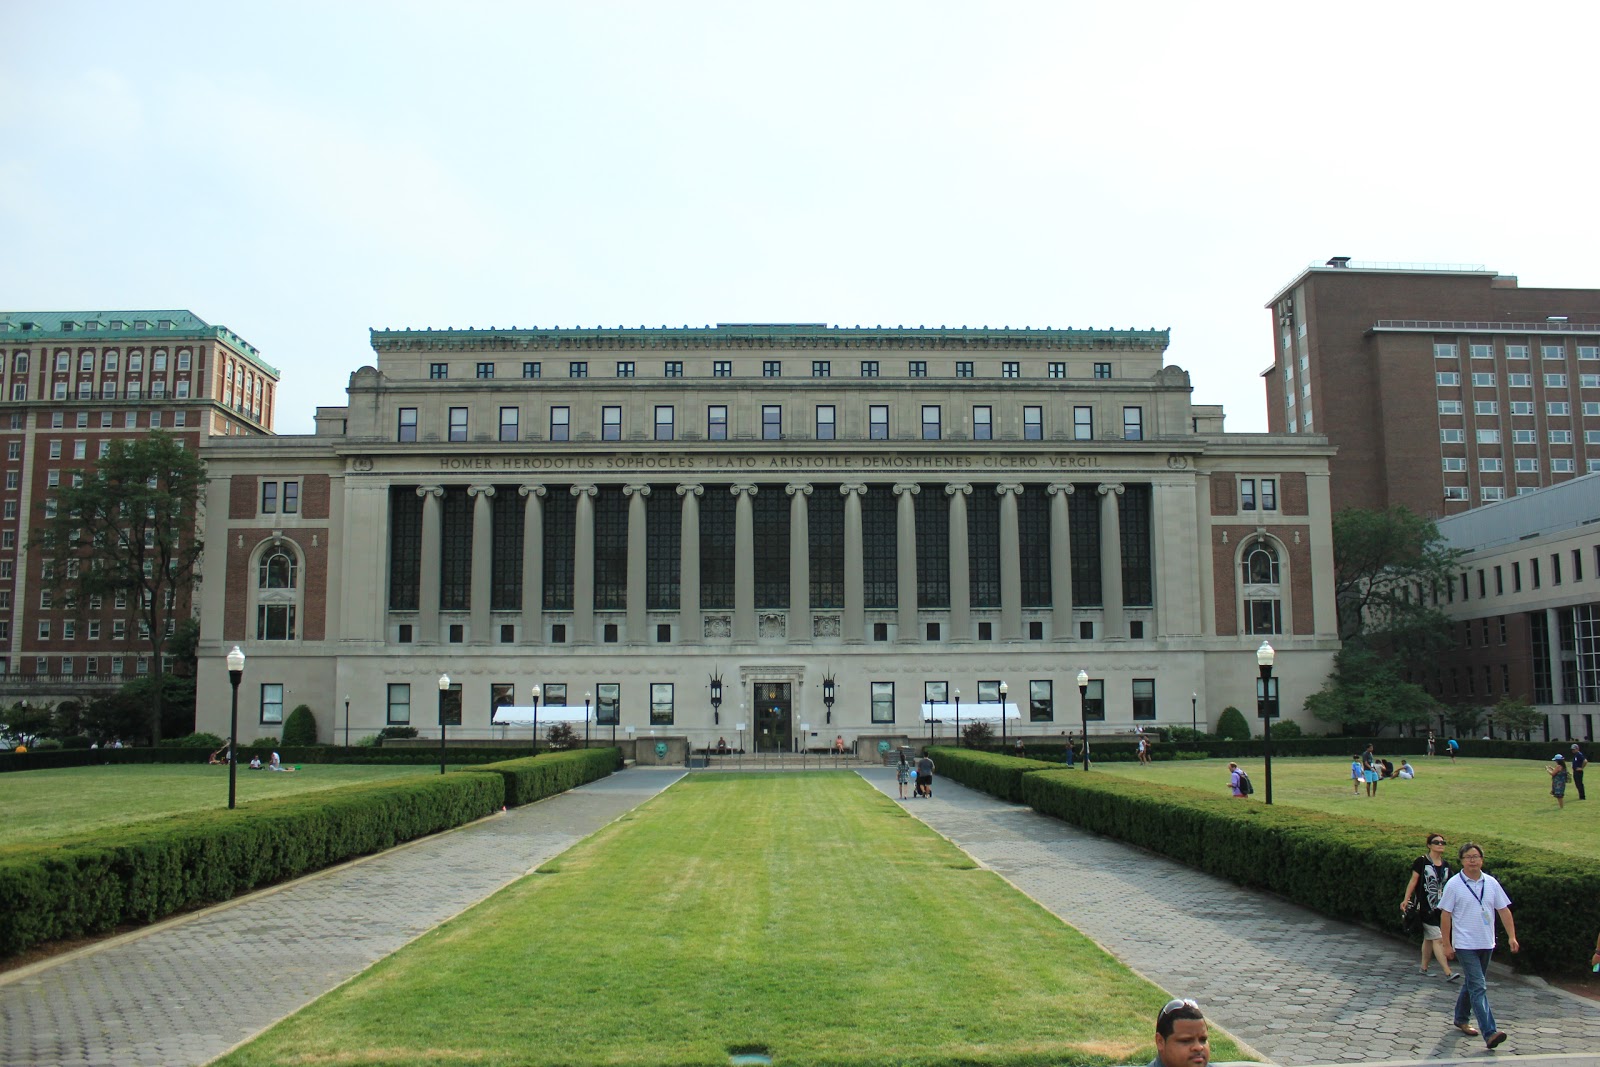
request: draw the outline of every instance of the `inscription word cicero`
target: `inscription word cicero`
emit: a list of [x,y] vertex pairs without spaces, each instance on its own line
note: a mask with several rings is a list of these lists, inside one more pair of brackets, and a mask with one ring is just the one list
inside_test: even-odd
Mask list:
[[691,456],[681,455],[523,456],[514,455],[440,456],[438,469],[446,471],[600,471],[604,470],[757,471],[805,471],[944,470],[948,471],[1042,469],[1093,469],[1102,466],[1100,456],[1071,453],[1031,454],[965,454],[918,457],[899,455],[760,455],[715,453]]

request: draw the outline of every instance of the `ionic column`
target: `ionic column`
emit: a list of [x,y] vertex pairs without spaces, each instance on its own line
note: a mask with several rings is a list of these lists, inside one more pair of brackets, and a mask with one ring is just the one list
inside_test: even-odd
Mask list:
[[1069,528],[1069,500],[1074,491],[1073,483],[1054,483],[1047,486],[1047,491],[1051,498],[1050,539],[1052,589],[1052,629],[1055,640],[1072,639],[1072,585]]
[[435,644],[439,638],[442,556],[442,498],[444,490],[442,486],[420,486],[416,491],[423,500],[421,562],[419,580],[419,604],[417,628],[418,643]]
[[790,513],[790,595],[787,619],[787,638],[790,643],[809,643],[812,638],[812,627],[809,594],[809,533],[808,498],[814,489],[808,483],[790,483],[785,488],[791,500]]
[[735,642],[754,642],[757,635],[754,596],[753,500],[759,487],[752,484],[739,484],[729,487],[736,501],[734,618],[733,633]]
[[542,500],[548,490],[542,485],[529,484],[519,486],[518,491],[525,501],[524,521],[522,588],[522,643],[543,643],[542,628],[543,561],[543,527]]
[[970,484],[955,483],[946,485],[944,490],[949,498],[949,577],[951,597],[950,628],[949,640],[959,642],[971,641],[970,604],[970,553],[966,499],[973,492]]
[[1122,568],[1120,538],[1120,519],[1118,499],[1125,491],[1121,483],[1106,483],[1098,485],[1097,490],[1101,497],[1100,564],[1103,602],[1103,636],[1109,640],[1127,637],[1123,616]]
[[1024,489],[1021,484],[1002,484],[995,487],[1000,499],[999,536],[1001,593],[1001,640],[1020,640],[1022,636],[1019,521],[1018,512],[1018,498]]
[[845,498],[844,521],[844,609],[841,630],[845,642],[864,642],[864,571],[862,509],[861,499],[868,490],[865,484],[845,484],[838,487]]
[[474,508],[470,588],[470,622],[473,644],[483,644],[489,642],[492,562],[492,498],[496,493],[493,485],[470,485],[467,491],[474,498]]
[[628,644],[646,644],[647,614],[647,569],[648,559],[645,498],[652,492],[648,484],[635,485],[624,485],[623,493],[629,499],[628,532],[627,587],[626,591],[627,603],[626,625]]
[[585,645],[594,642],[594,500],[598,491],[596,485],[573,485],[569,491],[576,497],[573,620],[573,644]]
[[899,499],[897,510],[897,611],[898,641],[918,641],[917,625],[919,614],[917,576],[915,497],[921,490],[918,483],[900,483],[893,486],[893,491]]
[[696,484],[680,484],[675,490],[683,499],[680,520],[680,641],[686,644],[699,644],[703,637],[703,623],[700,607],[700,553],[698,499],[703,493],[703,486]]

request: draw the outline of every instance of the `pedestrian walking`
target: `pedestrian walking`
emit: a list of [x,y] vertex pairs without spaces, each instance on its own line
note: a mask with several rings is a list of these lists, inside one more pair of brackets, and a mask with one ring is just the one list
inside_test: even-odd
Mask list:
[[1069,769],[1075,765],[1075,747],[1072,739],[1068,738],[1066,742],[1065,751],[1065,764]]
[[1568,780],[1568,771],[1562,754],[1558,753],[1552,757],[1552,761],[1546,769],[1551,778],[1551,795],[1557,800],[1558,810],[1564,808],[1564,796]]
[[1440,922],[1439,904],[1443,889],[1451,874],[1444,857],[1446,841],[1442,834],[1432,833],[1426,839],[1427,852],[1413,863],[1411,876],[1406,887],[1401,907],[1403,918],[1415,908],[1422,934],[1421,954],[1419,973],[1428,975],[1431,955],[1437,960],[1447,980],[1453,982],[1459,978],[1459,973],[1452,970],[1446,957]]
[[[1496,944],[1494,920],[1497,914],[1507,936],[1509,950],[1514,954],[1520,951],[1510,907],[1512,902],[1498,881],[1483,870],[1484,855],[1480,846],[1468,841],[1457,850],[1461,870],[1447,882],[1440,899],[1441,929],[1447,959],[1455,959],[1465,978],[1454,1008],[1453,1022],[1457,1029],[1470,1036],[1483,1035],[1488,1049],[1494,1049],[1508,1037],[1496,1024],[1486,993],[1486,970]],[[1468,1020],[1469,1009],[1479,1025],[1475,1029]]]
[[1241,770],[1236,762],[1229,762],[1229,768],[1231,793],[1234,798],[1243,798],[1247,796],[1244,785],[1246,778],[1245,773]]
[[911,768],[905,757],[904,753],[901,753],[897,769],[897,779],[899,799],[907,799],[907,786],[910,776]]
[[1568,761],[1570,768],[1571,779],[1580,800],[1586,799],[1584,787],[1583,772],[1588,760],[1578,744],[1574,742],[1571,746],[1571,755]]
[[933,795],[932,790],[935,766],[934,761],[926,754],[917,761],[917,777],[918,787],[923,797],[931,799]]
[[1211,1062],[1207,1022],[1196,1001],[1184,998],[1169,1001],[1158,1014],[1156,1022],[1156,1056],[1147,1067],[1206,1067]]

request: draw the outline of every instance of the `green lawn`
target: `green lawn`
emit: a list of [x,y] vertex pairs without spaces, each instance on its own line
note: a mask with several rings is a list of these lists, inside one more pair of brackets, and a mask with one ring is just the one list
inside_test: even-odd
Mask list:
[[[0,774],[0,845],[25,843],[196,810],[226,807],[228,791],[226,766],[157,764],[66,768]],[[427,773],[426,766],[334,765],[307,765],[293,773],[254,771],[241,765],[237,773],[237,803],[364,782]]]
[[[1153,1055],[1152,1018],[1167,996],[946,842],[854,774],[689,777],[531,875],[378,964],[221,1062],[228,1064],[725,1064],[733,1051],[765,1051],[783,1065],[864,1065],[1144,1063]],[[1239,1058],[1239,1049],[1218,1034],[1216,1058]]]
[[[1419,847],[1426,833],[1445,831],[1454,846],[1471,836],[1528,844],[1587,858],[1600,855],[1600,816],[1568,786],[1565,810],[1559,810],[1550,794],[1546,763],[1526,760],[1460,758],[1454,765],[1446,756],[1416,758],[1417,777],[1410,781],[1380,781],[1376,798],[1351,794],[1350,758],[1301,757],[1273,759],[1274,805],[1292,805],[1416,828]],[[1097,762],[1092,773],[1113,774],[1227,794],[1227,760],[1159,761],[1145,768],[1134,762]],[[1257,789],[1251,803],[1264,801],[1265,777],[1261,759],[1241,761]],[[1585,785],[1600,785],[1600,776],[1589,775]]]

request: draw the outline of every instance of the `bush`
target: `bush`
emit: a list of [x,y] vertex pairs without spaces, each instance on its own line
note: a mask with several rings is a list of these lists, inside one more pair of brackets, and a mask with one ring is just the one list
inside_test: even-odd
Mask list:
[[557,722],[550,725],[545,733],[549,749],[560,751],[573,748],[577,742],[577,735],[571,724],[566,722]]
[[1206,740],[1210,736],[1203,731],[1188,727],[1166,727],[1167,740],[1174,743],[1186,743]]
[[182,737],[164,738],[160,743],[160,747],[167,748],[177,748],[182,747],[203,748],[210,752],[221,748],[225,743],[225,739],[212,733],[193,733]]
[[266,749],[275,748],[280,746],[280,741],[278,737],[269,735],[258,737],[247,745],[240,746],[248,749],[252,747]]
[[74,735],[61,738],[62,745],[64,749],[86,750],[90,748],[92,742],[89,737],[82,735]]
[[1247,741],[1251,739],[1251,732],[1247,723],[1239,709],[1229,706],[1222,712],[1217,725],[1216,736],[1221,739]]
[[307,705],[301,704],[292,710],[284,724],[282,742],[285,747],[310,747],[317,744],[317,724],[314,714]]
[[54,751],[61,750],[64,746],[60,740],[52,738],[37,738],[31,747],[31,751],[37,752]]
[[1272,734],[1274,742],[1280,739],[1297,739],[1303,736],[1303,730],[1299,723],[1292,720],[1283,720],[1281,721],[1273,721],[1272,728]]
[[40,943],[101,933],[123,924],[152,922],[175,912],[231,898],[237,894],[468,822],[499,809],[505,801],[503,779],[493,774],[465,773],[440,776],[423,775],[256,802],[234,811],[213,810],[96,831],[90,834],[9,849],[0,858],[0,898],[8,903],[0,913],[0,957],[13,955]]
[[506,807],[521,806],[607,776],[620,766],[621,751],[610,747],[566,752],[551,752],[537,756],[491,763],[472,768],[472,772],[494,774],[502,777]]
[[993,727],[989,723],[982,721],[974,721],[963,727],[962,734],[965,745],[970,748],[980,749],[988,746],[993,742],[995,735]]
[[377,737],[380,741],[388,738],[401,739],[413,739],[419,736],[418,729],[408,726],[388,726],[378,732]]

